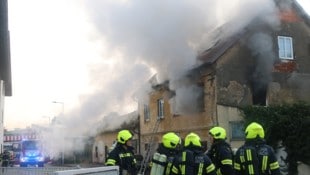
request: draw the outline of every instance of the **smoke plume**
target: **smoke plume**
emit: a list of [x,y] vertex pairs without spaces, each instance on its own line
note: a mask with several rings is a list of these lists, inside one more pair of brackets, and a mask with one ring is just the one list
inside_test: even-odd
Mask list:
[[[102,121],[103,116],[116,111],[121,115],[132,111],[137,110],[137,98],[141,99],[150,92],[151,86],[148,82],[153,75],[157,74],[157,82],[161,83],[170,80],[169,89],[176,92],[176,102],[180,112],[185,113],[189,110],[195,110],[195,105],[198,97],[190,94],[196,92],[199,87],[192,85],[182,84],[181,78],[189,70],[200,64],[196,60],[197,54],[212,46],[217,41],[233,34],[239,31],[255,18],[262,18],[267,22],[274,23],[275,5],[272,0],[193,0],[189,1],[183,0],[172,0],[168,1],[160,0],[153,1],[135,0],[94,0],[85,2],[84,6],[89,15],[89,20],[98,31],[89,38],[95,42],[102,43],[102,61],[90,67],[91,85],[95,91],[90,94],[85,94],[80,97],[80,106],[65,115],[66,121],[62,121],[67,131],[78,135],[94,127],[94,123]],[[231,27],[223,29],[217,36],[210,36],[210,32],[229,22],[235,24]],[[111,117],[110,120],[117,120],[117,114],[115,118]]]

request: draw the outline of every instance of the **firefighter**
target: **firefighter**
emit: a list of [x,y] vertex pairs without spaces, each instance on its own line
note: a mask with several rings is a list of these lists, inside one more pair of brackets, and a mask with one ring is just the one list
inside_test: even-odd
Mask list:
[[119,166],[120,170],[120,175],[136,175],[137,173],[136,160],[134,157],[134,151],[133,153],[134,148],[132,146],[132,142],[133,134],[128,130],[122,130],[118,132],[117,139],[117,143],[115,147],[108,155],[106,163],[107,166]]
[[11,155],[9,151],[7,150],[5,150],[2,155],[2,167],[8,167],[10,163]]
[[174,158],[178,152],[181,141],[180,137],[173,132],[168,132],[162,136],[162,143],[160,143],[156,152],[153,156],[151,164],[152,166],[151,171],[151,175],[169,175],[171,171],[172,165]]
[[176,175],[216,175],[215,167],[208,156],[204,154],[200,138],[197,134],[193,133],[189,133],[185,138],[184,149],[177,155],[173,164],[172,170],[171,174]]
[[235,173],[237,175],[280,175],[279,165],[274,152],[273,148],[265,143],[264,137],[265,135],[263,127],[259,123],[253,122],[248,125],[245,131],[245,136],[246,140],[243,146],[238,149],[236,153],[234,165]]
[[208,150],[207,154],[211,160],[214,164],[216,168],[217,175],[232,175],[234,174],[233,163],[233,155],[232,150],[229,144],[225,141],[226,139],[226,130],[221,127],[218,126],[214,127],[209,130],[209,134],[211,135],[212,140],[212,144],[210,150]]

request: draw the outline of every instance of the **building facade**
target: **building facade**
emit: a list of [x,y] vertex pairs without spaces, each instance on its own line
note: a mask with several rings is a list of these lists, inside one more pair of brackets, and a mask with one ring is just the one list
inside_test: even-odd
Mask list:
[[11,71],[10,50],[10,39],[8,27],[8,4],[7,0],[0,0],[0,14],[1,12],[0,19],[0,151],[2,154],[3,148],[3,140],[4,120],[5,120],[4,113],[4,102],[5,96],[11,96],[12,94],[11,75]]
[[104,164],[108,154],[113,148],[115,145],[117,141],[117,135],[119,131],[125,129],[130,130],[133,134],[133,141],[132,141],[135,153],[139,155],[139,148],[140,150],[139,143],[139,136],[140,138],[139,129],[139,119],[137,111],[135,111],[130,113],[119,116],[120,115],[106,116],[104,117],[100,123],[100,127],[94,129],[98,129],[98,134],[95,135],[92,150],[92,162],[95,163]]
[[309,17],[303,10],[296,1],[282,1],[274,0],[277,7],[277,12],[274,16],[278,23],[270,23],[265,19],[256,18],[229,35],[226,35],[226,31],[236,26],[234,22],[222,25],[210,34],[214,39],[214,45],[200,54],[197,58],[201,64],[187,73],[184,77],[187,86],[195,86],[202,89],[201,98],[197,98],[199,108],[196,112],[189,114],[180,114],[174,110],[174,99],[177,99],[178,94],[176,91],[169,89],[169,81],[153,86],[153,90],[149,95],[149,101],[140,103],[139,108],[141,135],[141,154],[145,156],[147,149],[147,145],[152,144],[150,152],[154,152],[158,143],[161,142],[161,137],[165,132],[173,131],[179,134],[183,138],[188,132],[195,132],[201,136],[202,140],[207,144],[210,139],[207,131],[213,126],[218,125],[224,127],[227,131],[227,141],[235,148],[239,147],[244,141],[243,122],[241,107],[249,105],[257,105],[266,106],[275,104],[294,103],[302,101],[310,102],[310,90],[306,87],[310,87],[310,24]]

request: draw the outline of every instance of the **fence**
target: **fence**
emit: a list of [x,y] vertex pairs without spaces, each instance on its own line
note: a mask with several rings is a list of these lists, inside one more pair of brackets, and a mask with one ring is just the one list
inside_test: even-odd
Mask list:
[[84,175],[82,174],[95,175],[99,174],[108,175],[117,175],[119,174],[119,170],[118,166],[111,166],[109,167],[103,167],[87,168],[67,167],[42,167],[44,168],[38,167],[28,167],[24,168],[18,167],[0,167],[0,175]]
[[77,169],[77,167],[0,167],[0,175],[55,175],[52,173],[55,173],[57,171],[61,171],[68,170]]
[[117,166],[110,166],[106,167],[101,167],[91,168],[87,168],[72,170],[68,170],[55,172],[55,175],[81,175],[85,174],[90,175],[119,175],[119,167]]

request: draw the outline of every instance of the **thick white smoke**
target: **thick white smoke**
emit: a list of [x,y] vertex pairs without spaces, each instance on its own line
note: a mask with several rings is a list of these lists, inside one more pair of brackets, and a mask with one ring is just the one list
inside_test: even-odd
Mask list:
[[[273,1],[267,0],[255,0],[251,1],[243,0],[234,0],[230,1],[222,0],[201,0],[187,1],[183,0],[159,1],[144,1],[140,0],[128,1],[104,1],[97,0],[93,1],[87,1],[86,7],[90,15],[90,19],[98,30],[97,40],[103,40],[105,44],[104,46],[109,48],[109,54],[121,53],[115,66],[116,74],[125,74],[124,79],[110,79],[113,81],[123,81],[125,85],[128,80],[136,82],[141,79],[139,77],[151,72],[146,73],[141,71],[138,77],[127,75],[127,69],[134,69],[139,65],[145,67],[145,71],[151,69],[155,70],[159,83],[170,80],[170,89],[176,91],[176,110],[186,112],[186,107],[189,109],[194,109],[197,102],[196,95],[190,93],[197,92],[200,94],[199,87],[195,86],[182,85],[182,81],[179,80],[188,70],[199,64],[196,60],[197,54],[205,49],[209,48],[217,41],[227,37],[239,31],[255,18],[262,18],[266,22],[275,23],[275,5]],[[105,87],[99,85],[110,80],[101,77],[96,74],[92,74],[97,87]],[[116,92],[117,96],[123,96],[121,94],[129,95],[129,90],[136,87],[127,85],[128,89],[122,89]],[[217,35],[210,35],[210,32],[227,23],[234,24],[222,29]],[[102,72],[106,69],[105,65],[97,65],[98,72]],[[113,92],[121,87],[111,86]],[[145,79],[135,85],[141,85],[148,79]],[[91,101],[98,101],[96,97],[92,98],[87,98]],[[111,99],[106,93],[105,98]],[[88,114],[90,108],[85,108]],[[120,98],[117,100],[124,100]]]
[[[90,68],[91,85],[95,91],[91,94],[86,94],[80,97],[80,106],[74,110],[66,113],[64,124],[70,135],[74,134],[79,135],[96,125],[92,124],[99,121],[108,114],[116,111],[121,115],[137,109],[136,102],[133,96],[142,98],[141,89],[145,90],[145,95],[149,92],[150,88],[146,82],[156,73],[158,83],[170,80],[170,89],[176,92],[177,111],[186,113],[186,109],[193,110],[197,101],[195,93],[199,87],[182,83],[179,79],[189,70],[199,64],[195,59],[198,53],[210,47],[218,40],[229,36],[241,30],[251,21],[256,18],[261,18],[274,23],[275,5],[272,0],[190,0],[157,0],[153,1],[137,0],[93,0],[91,1],[83,1],[85,9],[89,15],[89,20],[98,31],[89,38],[95,42],[102,43],[102,62],[97,63]],[[216,35],[209,34],[227,22],[233,24]]]

